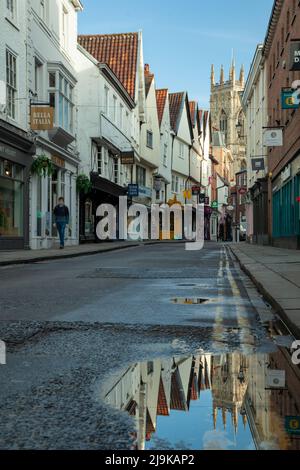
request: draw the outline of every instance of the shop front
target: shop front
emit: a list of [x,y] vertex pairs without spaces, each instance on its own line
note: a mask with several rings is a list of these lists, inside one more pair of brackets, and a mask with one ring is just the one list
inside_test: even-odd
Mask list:
[[300,162],[300,153],[290,164],[286,166],[272,183],[273,200],[272,209],[273,230],[272,231],[272,244],[277,247],[296,249],[300,249]]
[[34,151],[33,141],[27,138],[27,135],[22,131],[0,120],[0,250],[29,249],[29,180],[30,168]]
[[[97,172],[91,172],[90,177],[92,188],[88,194],[80,194],[80,211],[79,215],[80,223],[80,242],[83,243],[98,241],[96,234],[96,229],[99,219],[96,215],[97,209],[101,204],[110,204],[116,208],[118,215],[119,197],[127,195],[127,188],[121,186],[107,179],[102,177]],[[117,232],[118,230],[118,219],[117,221]]]
[[53,172],[44,176],[34,175],[31,178],[31,216],[30,221],[31,228],[30,245],[32,249],[48,249],[59,245],[57,229],[54,224],[53,213],[55,207],[58,203],[58,198],[63,197],[70,214],[69,224],[66,229],[66,246],[73,246],[78,244],[77,211],[77,192],[76,188],[77,168],[77,164],[67,159],[62,156],[40,148],[37,153],[41,153],[51,161],[53,166]]
[[250,190],[251,197],[252,203],[249,207],[249,213],[252,207],[252,211],[248,215],[247,220],[250,227],[252,227],[252,232],[251,241],[256,244],[266,245],[269,243],[268,228],[268,183],[266,178],[264,178],[256,181],[254,185]]

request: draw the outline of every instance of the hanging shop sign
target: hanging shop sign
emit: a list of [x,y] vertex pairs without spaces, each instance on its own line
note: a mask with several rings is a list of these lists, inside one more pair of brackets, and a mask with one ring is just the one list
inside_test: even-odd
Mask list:
[[193,195],[197,195],[200,194],[201,190],[201,187],[199,186],[194,185],[191,189],[192,189],[192,193]]
[[255,171],[261,171],[265,169],[265,163],[264,158],[253,158],[252,160],[251,158],[252,170]]
[[135,184],[129,184],[128,187],[128,196],[131,197],[138,197],[139,195],[139,185]]
[[276,370],[268,369],[267,372],[266,380],[266,384],[267,388],[277,388],[281,389],[285,387],[286,383],[286,377],[285,370],[281,370],[275,369]]
[[300,416],[286,416],[285,419],[285,429],[287,433],[300,436]]
[[161,191],[163,182],[162,183],[162,179],[156,178],[155,178],[153,183],[153,187],[155,191]]
[[245,188],[240,188],[238,191],[240,195],[245,195],[247,193],[247,189]]
[[49,106],[31,106],[30,113],[30,117],[31,129],[36,131],[49,130],[53,129],[54,121],[54,108]]
[[212,204],[211,208],[212,207],[214,209],[218,209],[218,201],[213,201]]
[[130,151],[128,152],[122,152],[121,155],[121,164],[124,165],[133,165],[135,162],[135,156],[134,151]]
[[183,193],[183,197],[188,200],[191,200],[192,198],[192,191],[190,190],[184,190]]
[[286,89],[282,89],[281,96],[281,101],[282,109],[298,109],[299,107],[299,100],[297,94],[296,92],[295,94],[295,89],[289,88],[284,88]]
[[290,70],[293,71],[299,71],[300,69],[300,41],[292,41],[290,45]]
[[205,204],[206,196],[206,194],[204,193],[200,193],[199,196],[199,204]]
[[283,130],[278,128],[272,128],[274,129],[269,128],[271,129],[266,129],[264,130],[263,139],[263,145],[268,147],[272,147],[283,146]]
[[51,158],[52,163],[58,167],[63,168],[65,168],[65,160],[62,158],[55,155],[52,155]]

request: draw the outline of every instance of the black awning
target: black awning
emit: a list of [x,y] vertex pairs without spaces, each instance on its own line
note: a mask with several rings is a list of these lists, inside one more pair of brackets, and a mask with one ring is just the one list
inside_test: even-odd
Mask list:
[[126,196],[127,192],[127,189],[100,176],[96,173],[91,173],[91,181],[93,188],[97,190],[115,197]]

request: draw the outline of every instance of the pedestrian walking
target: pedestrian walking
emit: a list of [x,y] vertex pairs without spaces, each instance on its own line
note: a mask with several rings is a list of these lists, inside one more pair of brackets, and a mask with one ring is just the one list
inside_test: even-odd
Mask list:
[[65,231],[66,227],[69,223],[69,211],[68,207],[64,204],[64,198],[60,197],[58,201],[58,205],[55,207],[54,212],[54,224],[56,227],[58,231],[60,240],[60,249],[64,249],[65,241]]

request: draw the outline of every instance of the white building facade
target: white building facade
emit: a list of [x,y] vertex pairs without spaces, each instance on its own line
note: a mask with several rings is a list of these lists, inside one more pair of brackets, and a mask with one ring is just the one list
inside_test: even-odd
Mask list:
[[134,101],[122,84],[109,67],[105,64],[101,64],[82,47],[78,44],[77,59],[78,86],[79,98],[78,105],[80,110],[78,118],[78,146],[81,158],[79,173],[88,177],[91,181],[90,191],[80,195],[80,235],[81,241],[87,241],[95,238],[97,208],[102,203],[110,203],[117,207],[119,196],[127,195],[127,187],[133,177],[133,166],[122,164],[122,155],[131,153],[138,160],[139,144],[139,127],[133,124],[137,119],[138,110]]
[[152,202],[156,197],[153,174],[158,170],[160,163],[160,130],[157,107],[155,84],[155,76],[150,72],[149,65],[145,64],[144,72],[145,80],[145,120],[141,123],[140,138],[140,161],[135,168],[135,181],[139,187],[139,198],[134,198],[134,202],[138,202],[144,204],[150,208]]
[[83,9],[80,0],[62,0],[54,1],[27,0],[27,62],[29,95],[32,106],[47,102],[54,110],[54,126],[52,130],[35,132],[36,150],[35,159],[46,158],[52,165],[52,170],[44,176],[37,174],[31,176],[30,211],[30,245],[31,249],[51,248],[57,244],[58,238],[57,230],[53,223],[53,211],[60,197],[64,197],[65,203],[69,208],[70,216],[69,224],[66,230],[66,245],[78,245],[78,206],[76,184],[76,179],[78,174],[79,156],[76,139],[77,131],[77,78],[75,70],[75,62],[77,46],[77,14]]
[[172,178],[171,159],[172,161],[172,133],[170,121],[169,94],[167,89],[158,89],[156,92],[156,98],[158,117],[160,129],[160,158],[158,170],[154,174],[154,202],[163,204],[168,202],[168,196]]
[[267,83],[267,75],[263,53],[263,45],[258,45],[253,60],[248,77],[243,95],[242,102],[246,118],[246,136],[247,144],[246,148],[247,168],[248,203],[246,204],[247,218],[247,237],[250,242],[259,243],[268,243],[268,229],[267,225],[268,203],[268,180],[267,182],[268,168],[267,147],[263,147],[263,135],[264,129],[268,124]]
[[190,150],[192,146],[193,136],[193,130],[190,115],[188,98],[186,92],[180,93],[173,93],[169,95],[170,101],[171,127],[173,132],[172,151],[172,182],[168,199],[174,198],[178,201],[183,204],[186,202],[185,191],[189,188],[190,180]]
[[0,1],[0,250],[23,249],[29,249],[29,181],[32,156],[35,152],[33,139],[28,131],[29,109],[29,103],[27,89],[27,55],[26,44],[27,30],[26,11],[27,3],[22,0],[12,0],[8,2]]

